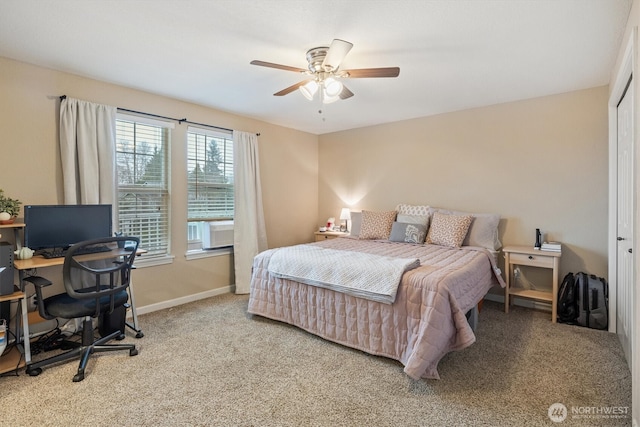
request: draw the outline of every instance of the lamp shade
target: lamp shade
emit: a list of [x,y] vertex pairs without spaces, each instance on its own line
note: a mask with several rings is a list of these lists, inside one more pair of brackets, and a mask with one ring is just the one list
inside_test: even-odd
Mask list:
[[343,88],[343,84],[339,81],[332,77],[328,77],[324,82],[325,93],[329,97],[336,97],[341,93]]
[[300,92],[309,100],[313,100],[313,98],[318,89],[318,83],[314,80],[307,82],[306,84],[299,87]]
[[348,208],[342,208],[341,211],[340,216],[340,220],[350,220],[350,209]]
[[337,95],[333,96],[329,96],[326,91],[326,90],[323,89],[322,92],[322,100],[323,104],[329,104],[335,102],[341,98]]

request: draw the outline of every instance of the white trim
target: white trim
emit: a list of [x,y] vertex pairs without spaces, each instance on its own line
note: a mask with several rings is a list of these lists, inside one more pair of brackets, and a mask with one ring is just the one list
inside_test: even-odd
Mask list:
[[137,308],[136,314],[139,315],[145,314],[157,311],[174,307],[188,303],[212,297],[234,292],[236,286],[234,285],[214,289],[199,293],[157,303]]
[[191,260],[221,256],[227,256],[233,254],[233,247],[226,247],[224,248],[208,250],[194,250],[185,252],[185,257],[187,260]]
[[[630,77],[635,80],[635,74],[637,55],[636,49],[638,29],[634,27],[631,32],[624,51],[622,62],[614,81],[609,100],[609,214],[608,246],[609,262],[609,330],[615,332],[617,320],[617,308],[615,303],[617,299],[617,246],[616,242],[617,220],[616,182],[617,178],[617,122],[616,111]],[[640,112],[637,103],[636,93],[639,85],[633,84],[633,101],[633,150],[634,199],[633,214],[634,222],[632,226],[634,235],[634,266],[631,297],[633,300],[631,314],[630,348],[632,387],[632,425],[638,426],[640,403],[640,383],[638,379],[640,371],[640,316],[637,312],[640,308],[640,295],[637,282],[637,269],[640,264],[640,255],[637,244],[639,240],[640,232],[636,218],[638,212],[637,207],[638,191],[639,187],[636,176],[638,162],[636,144],[638,140],[638,124],[636,119]]]
[[634,29],[626,47],[622,63],[615,80],[608,104],[609,126],[609,194],[608,253],[609,257],[608,272],[609,294],[609,332],[616,332],[617,320],[617,243],[615,238],[617,231],[617,119],[617,107],[629,80],[633,76],[634,41],[636,37],[636,30]]
[[120,120],[131,121],[151,125],[166,128],[175,129],[175,123],[167,121],[163,121],[154,119],[141,115],[134,115],[121,113],[117,113],[116,118]]
[[145,258],[143,254],[143,256],[137,257],[136,258],[134,263],[136,268],[143,268],[161,265],[169,264],[173,263],[175,257],[171,255],[157,256],[150,256]]
[[[513,305],[539,310],[551,312],[552,308],[551,304],[532,300],[516,297],[518,296],[512,296],[509,300],[513,302]],[[485,295],[484,299],[490,301],[496,302],[504,304],[504,295],[501,295],[489,293],[490,294]]]

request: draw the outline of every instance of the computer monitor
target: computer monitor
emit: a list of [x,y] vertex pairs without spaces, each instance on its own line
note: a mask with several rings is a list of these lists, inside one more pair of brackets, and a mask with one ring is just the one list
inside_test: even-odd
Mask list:
[[24,217],[25,221],[24,240],[25,246],[33,250],[57,248],[66,248],[81,241],[97,238],[112,236],[112,204],[94,204],[92,205],[24,205]]

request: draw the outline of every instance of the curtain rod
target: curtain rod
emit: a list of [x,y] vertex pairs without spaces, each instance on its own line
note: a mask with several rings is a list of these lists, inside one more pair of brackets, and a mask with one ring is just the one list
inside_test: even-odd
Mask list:
[[[164,116],[133,110],[117,107],[118,110],[131,113],[144,115],[152,117],[164,119],[169,120],[176,121],[180,124],[185,123],[213,128],[226,131],[233,132],[233,129],[230,129],[222,127],[206,124],[194,122],[187,120],[186,118],[180,119]],[[67,98],[66,94],[59,97],[60,101],[61,101]],[[257,136],[260,136],[260,133],[256,133]]]

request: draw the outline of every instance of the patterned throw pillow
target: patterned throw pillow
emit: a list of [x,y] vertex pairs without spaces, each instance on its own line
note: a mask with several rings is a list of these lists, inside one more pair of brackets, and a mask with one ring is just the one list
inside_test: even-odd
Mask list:
[[431,225],[427,236],[426,243],[431,244],[453,247],[457,248],[461,246],[464,240],[473,219],[472,215],[451,215],[443,214],[439,212],[435,212],[431,221]]
[[463,243],[462,246],[475,246],[484,247],[492,251],[500,249],[502,245],[499,239],[498,232],[498,228],[500,221],[500,215],[489,213],[473,213],[435,208],[436,211],[444,214],[463,215],[469,215],[473,216],[473,220]]
[[363,210],[361,217],[361,227],[359,237],[359,239],[388,239],[390,234],[393,223],[396,217],[396,211],[379,212],[367,211]]
[[430,207],[427,205],[417,205],[399,204],[396,208],[398,214],[428,216],[430,212]]

